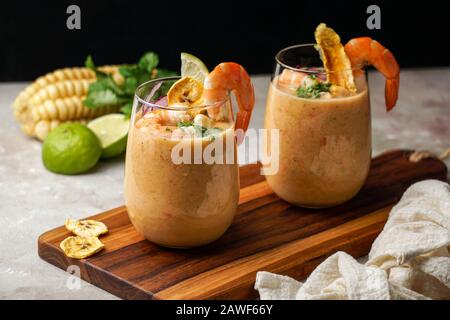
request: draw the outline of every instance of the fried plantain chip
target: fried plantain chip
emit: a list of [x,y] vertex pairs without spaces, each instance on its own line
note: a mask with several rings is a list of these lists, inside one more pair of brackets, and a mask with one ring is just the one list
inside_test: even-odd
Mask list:
[[329,92],[332,96],[333,97],[337,98],[342,97],[347,97],[352,95],[352,92],[343,87],[338,86],[334,85],[331,85]]
[[320,23],[315,32],[315,36],[323,63],[327,74],[327,81],[334,85],[342,87],[348,90],[352,93],[356,93],[356,88],[351,68],[351,64],[345,52],[339,36],[334,30],[328,27],[324,23]]
[[187,76],[180,79],[172,85],[167,94],[168,102],[169,106],[174,105],[185,105],[190,106],[194,104],[202,97],[203,89],[203,84],[193,78]]
[[92,220],[76,220],[68,218],[65,223],[65,227],[70,231],[76,235],[87,238],[92,237],[96,237],[100,235],[108,232],[108,229],[104,223],[98,221]]
[[60,248],[62,249],[66,256],[77,259],[83,259],[88,257],[100,251],[104,248],[104,244],[96,237],[92,237],[88,238],[77,236],[70,236],[62,241],[60,244]]

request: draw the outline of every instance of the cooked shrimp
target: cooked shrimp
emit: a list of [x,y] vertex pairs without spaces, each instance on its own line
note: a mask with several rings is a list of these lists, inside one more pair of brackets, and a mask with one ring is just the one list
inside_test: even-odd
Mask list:
[[374,40],[369,37],[361,37],[350,40],[344,47],[346,53],[353,67],[365,64],[369,64],[375,67],[378,71],[382,73],[386,79],[385,92],[385,99],[387,112],[395,106],[398,96],[400,76],[400,68],[394,56],[390,51],[375,40]]
[[[213,104],[222,101],[226,99],[229,91],[232,91],[236,97],[238,105],[238,110],[235,122],[235,129],[242,129],[244,134],[248,127],[255,101],[254,90],[250,77],[244,68],[239,64],[231,62],[219,63],[212,72],[207,75],[204,82],[203,98],[206,104]],[[240,142],[243,137],[239,137],[238,142]]]
[[138,120],[137,120],[135,125],[137,128],[148,127],[159,127],[162,123],[162,118],[160,114],[157,112],[151,111],[146,113]]
[[284,69],[278,78],[278,85],[279,85],[287,89],[297,90],[303,83],[307,78],[307,74],[302,72],[292,70],[288,69]]

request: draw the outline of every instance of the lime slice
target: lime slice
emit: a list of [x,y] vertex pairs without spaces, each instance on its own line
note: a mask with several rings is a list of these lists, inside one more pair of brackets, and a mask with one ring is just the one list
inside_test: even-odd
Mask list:
[[181,53],[181,77],[189,76],[189,77],[193,78],[203,84],[206,76],[210,73],[204,63],[198,58],[188,53]]
[[42,159],[45,167],[52,172],[63,174],[78,174],[89,170],[97,163],[101,155],[102,151],[100,142],[96,135],[84,125],[77,123],[65,123],[53,129],[44,141],[42,149]]
[[112,114],[108,114],[97,118],[88,123],[87,127],[93,131],[101,142],[102,150],[101,158],[111,158],[121,154],[126,150],[127,137],[129,126],[129,118],[122,114],[114,113]]

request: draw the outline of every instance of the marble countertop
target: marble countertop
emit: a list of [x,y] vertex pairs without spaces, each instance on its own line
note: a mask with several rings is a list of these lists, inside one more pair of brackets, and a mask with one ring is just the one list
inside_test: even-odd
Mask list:
[[[81,218],[119,206],[123,204],[123,184],[124,164],[122,158],[100,163],[91,173],[75,176],[64,176],[51,173],[44,169],[41,160],[41,143],[26,137],[20,130],[12,115],[11,105],[16,96],[28,83],[0,83],[0,224],[0,299],[118,299],[114,296],[82,280],[80,288],[70,289],[67,285],[69,274],[41,260],[37,253],[37,239],[40,234],[52,228],[62,225],[66,217]],[[384,106],[384,79],[378,73],[370,73],[370,84],[373,122],[373,153],[376,155],[386,150],[395,148],[426,149],[439,153],[450,146],[450,68],[407,70],[402,71],[400,97],[397,107],[387,115]],[[266,94],[269,82],[269,76],[255,76],[256,104],[251,127],[262,129]],[[250,157],[247,161],[255,161]]]

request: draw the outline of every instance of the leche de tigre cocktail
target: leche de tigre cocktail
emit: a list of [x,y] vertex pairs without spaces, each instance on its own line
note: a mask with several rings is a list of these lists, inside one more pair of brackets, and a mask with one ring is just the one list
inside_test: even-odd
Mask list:
[[[131,222],[147,239],[163,246],[182,248],[204,245],[220,237],[232,223],[239,200],[239,173],[236,150],[247,129],[254,103],[254,90],[249,76],[242,66],[231,62],[221,63],[210,73],[196,57],[185,55],[182,77],[159,79],[143,84],[137,89],[129,134],[126,159],[125,188],[126,204]],[[343,46],[338,35],[324,24],[320,24],[315,33],[317,44],[293,46],[280,51],[276,57],[276,69],[269,88],[266,107],[265,124],[263,169],[269,185],[278,196],[293,204],[313,208],[334,206],[351,199],[362,187],[369,171],[371,155],[371,126],[369,92],[364,64],[374,65],[386,78],[386,105],[388,110],[392,109],[397,99],[399,83],[399,67],[392,53],[370,37],[353,39]],[[233,116],[229,92],[234,92],[238,104],[238,113]],[[264,171],[267,167],[277,169]]]
[[[247,73],[240,65],[233,63],[221,63],[210,73],[203,69],[203,74],[197,72],[190,76],[160,79],[146,83],[137,89],[129,134],[126,157],[125,190],[126,204],[130,219],[136,229],[149,240],[160,245],[179,248],[193,247],[209,243],[221,236],[231,224],[235,215],[239,197],[239,171],[237,162],[235,130],[247,130],[254,102],[253,86]],[[234,121],[229,91],[236,92],[239,110]],[[191,63],[195,63],[194,57],[187,56]]]
[[[386,88],[386,104],[389,111],[396,103],[399,81],[399,68],[392,54],[377,42],[369,38],[357,38],[349,41],[345,47],[341,45],[339,36],[324,24],[320,24],[315,33],[317,44],[292,46],[282,50],[276,56],[276,69],[270,85],[267,100],[265,120],[265,128],[269,130],[279,129],[279,172],[265,177],[276,194],[286,201],[300,206],[316,208],[334,206],[351,199],[363,186],[369,170],[371,158],[371,123],[369,94],[366,75],[363,69],[365,63],[372,64],[387,77]],[[271,140],[269,135],[266,140],[266,149],[271,150]]]

